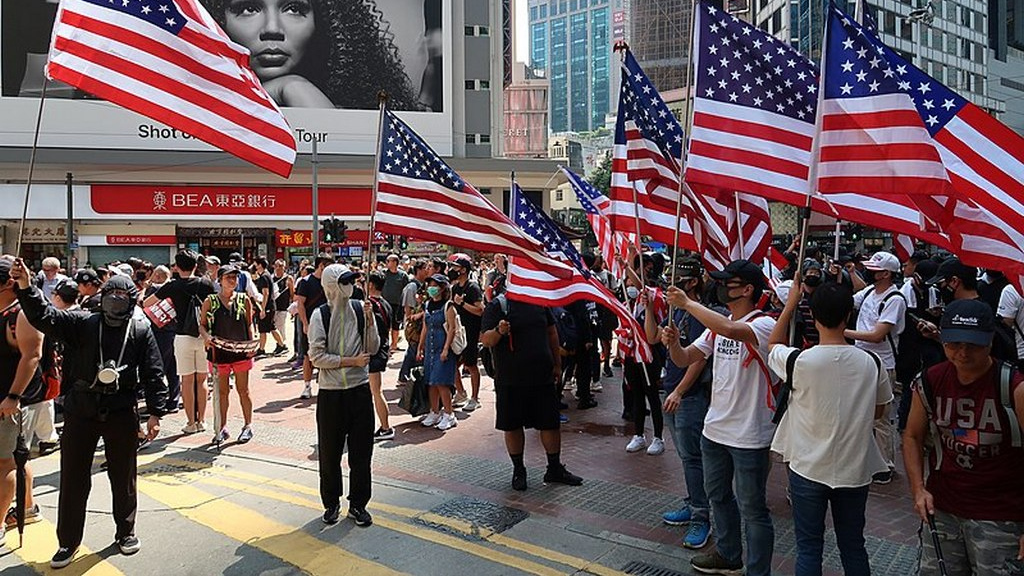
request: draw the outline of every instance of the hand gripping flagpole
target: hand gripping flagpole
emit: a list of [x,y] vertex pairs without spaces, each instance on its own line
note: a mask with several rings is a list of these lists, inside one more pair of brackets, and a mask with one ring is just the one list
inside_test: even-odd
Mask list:
[[[381,89],[378,93],[379,109],[379,119],[377,139],[375,154],[375,163],[373,169],[373,181],[371,207],[369,226],[368,243],[366,263],[368,272],[372,269],[375,259],[374,236],[379,188],[379,179],[381,156],[381,148],[385,114],[389,97],[387,93]],[[367,322],[364,338],[364,352],[373,353],[368,348],[370,326]]]
[[[26,189],[22,214],[19,226],[19,231],[15,248],[15,254],[20,257],[28,211],[30,192],[33,180],[35,165],[44,106],[49,79],[44,76],[33,138],[33,142],[31,150],[26,185]],[[69,229],[68,233],[70,238],[71,231]]]

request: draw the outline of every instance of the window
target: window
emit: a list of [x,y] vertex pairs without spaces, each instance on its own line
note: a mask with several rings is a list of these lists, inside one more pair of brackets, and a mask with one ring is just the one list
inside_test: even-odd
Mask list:
[[476,34],[475,27],[471,26],[465,26],[465,36],[475,36]]
[[547,4],[541,4],[539,8],[540,18],[545,19],[543,18],[547,18],[548,12],[548,8]]
[[900,38],[907,40],[913,40],[913,31],[914,23],[908,18],[904,18],[901,22]]
[[480,80],[478,81],[479,85],[479,89],[482,90],[489,90],[490,88],[490,84],[488,80]]
[[465,83],[465,89],[468,90],[475,90],[476,88],[476,81],[474,80],[466,80]]
[[780,8],[775,11],[772,15],[771,22],[770,33],[774,34],[779,32],[782,28],[782,9]]
[[466,134],[465,140],[466,144],[476,144],[476,135],[474,134]]
[[564,194],[562,190],[556,190],[555,193],[555,201],[558,202],[563,202],[564,198]]
[[529,9],[529,15],[530,21],[536,21],[538,18],[538,7],[536,6],[531,6]]
[[886,34],[896,35],[896,14],[893,12],[885,9],[884,14],[883,29]]
[[479,143],[482,144],[489,144],[490,142],[490,138],[489,134],[483,134],[479,135]]
[[569,6],[569,10],[573,12],[577,11],[579,7],[578,4],[578,0],[570,0]]
[[485,26],[479,26],[477,27],[478,31],[477,35],[480,36],[489,36],[489,27]]

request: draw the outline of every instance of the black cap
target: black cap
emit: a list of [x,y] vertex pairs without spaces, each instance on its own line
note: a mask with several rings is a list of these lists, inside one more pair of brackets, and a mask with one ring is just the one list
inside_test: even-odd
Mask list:
[[450,284],[450,280],[445,275],[441,274],[435,274],[426,279],[440,285],[448,286]]
[[962,278],[976,278],[978,273],[977,268],[970,266],[964,265],[959,258],[954,256],[946,259],[939,266],[937,271],[933,277],[927,281],[928,284],[937,284],[954,276]]
[[710,276],[717,280],[728,280],[734,278],[739,278],[743,281],[763,289],[765,286],[765,279],[763,271],[760,267],[745,259],[739,259],[732,262],[721,271],[710,272]]
[[73,279],[76,284],[93,284],[99,286],[101,283],[98,273],[94,270],[90,268],[82,268],[75,272]]
[[928,252],[921,250],[916,250],[909,258],[910,261],[917,263],[930,259],[930,256]]
[[952,302],[946,306],[942,316],[940,325],[941,329],[940,338],[943,343],[968,343],[983,346],[991,346],[995,330],[995,321],[991,306],[979,300],[960,299]]
[[468,257],[464,255],[458,255],[457,257],[452,259],[449,264],[458,266],[462,268],[468,272],[473,269],[473,264],[472,260]]
[[675,274],[676,280],[685,280],[698,278],[702,277],[703,272],[703,268],[700,261],[696,258],[687,257],[678,259],[675,270]]
[[352,284],[356,279],[362,275],[362,273],[358,271],[354,271],[350,269],[343,272],[339,275],[338,280],[338,285],[345,285]]
[[240,272],[239,268],[233,265],[230,264],[221,266],[218,270],[217,273],[218,280],[222,277],[227,274],[239,274]]
[[61,279],[55,286],[53,291],[63,300],[73,303],[78,296],[79,295],[77,281],[70,279]]
[[241,254],[237,252],[234,252],[230,254],[228,258],[228,262],[231,263],[242,262],[243,258]]

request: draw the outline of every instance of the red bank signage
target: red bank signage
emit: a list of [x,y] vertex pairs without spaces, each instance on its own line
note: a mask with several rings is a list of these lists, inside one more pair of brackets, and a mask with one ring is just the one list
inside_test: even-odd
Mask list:
[[[276,230],[277,245],[280,247],[307,247],[312,245],[312,230]],[[330,245],[344,247],[366,246],[369,234],[369,230],[363,230],[357,229],[346,231],[346,241]],[[386,243],[386,236],[379,232],[375,232],[374,244],[378,245],[382,245]]]
[[106,235],[107,245],[174,245],[177,243],[176,236],[172,235]]
[[[312,193],[311,188],[242,186],[173,186],[94,184],[91,188],[91,207],[98,214],[275,216],[308,216],[312,214]],[[371,188],[343,187],[320,187],[319,192],[319,211],[321,215],[333,214],[337,217],[356,216],[369,217],[372,193]]]

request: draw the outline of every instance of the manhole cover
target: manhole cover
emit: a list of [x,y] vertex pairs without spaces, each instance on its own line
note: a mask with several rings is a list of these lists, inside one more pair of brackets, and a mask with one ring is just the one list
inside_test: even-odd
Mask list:
[[485,528],[494,533],[501,533],[529,517],[529,513],[523,510],[502,506],[489,502],[468,498],[458,498],[445,502],[429,511],[438,515],[467,522],[477,527]]
[[187,483],[196,481],[198,476],[206,477],[212,475],[209,471],[184,462],[175,463],[155,463],[142,467],[138,470],[138,475],[142,476],[165,475],[174,476],[176,480]]
[[685,576],[682,572],[649,564],[645,562],[637,561],[631,561],[622,569],[625,573],[638,576]]

